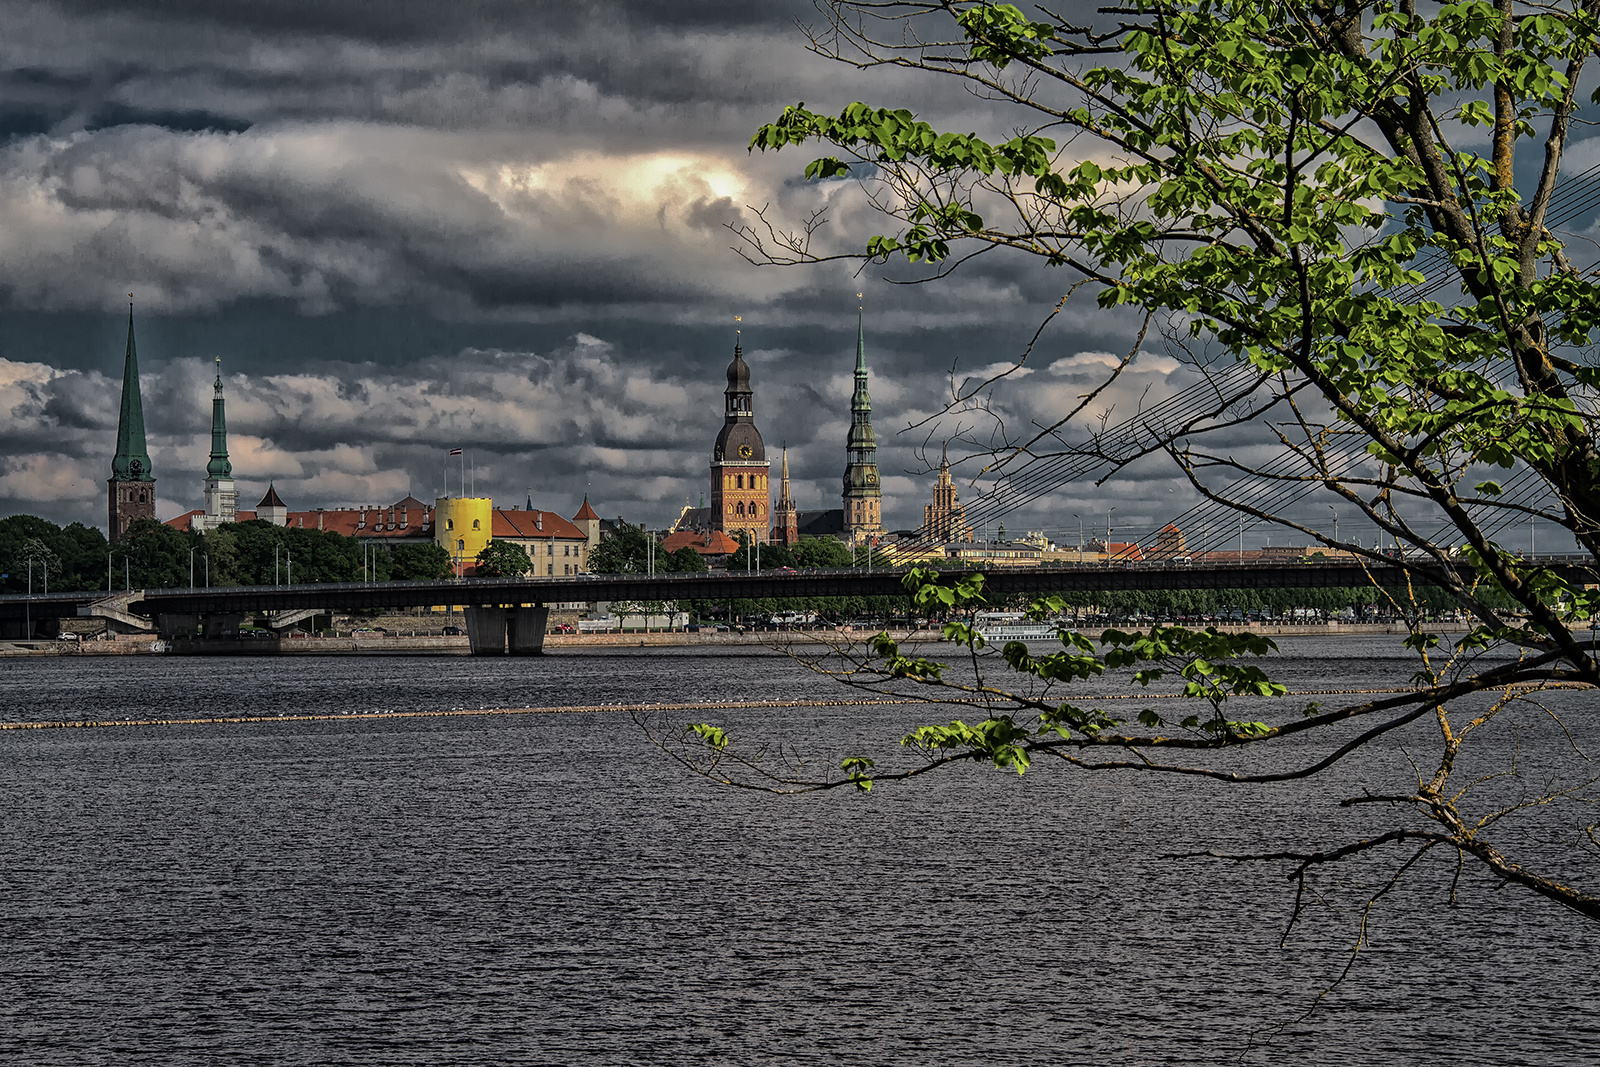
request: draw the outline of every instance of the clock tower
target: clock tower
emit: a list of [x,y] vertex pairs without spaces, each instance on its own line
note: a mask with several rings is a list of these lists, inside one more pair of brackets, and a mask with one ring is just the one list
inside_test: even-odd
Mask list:
[[769,463],[762,438],[753,420],[753,392],[749,384],[750,368],[742,357],[741,345],[736,341],[733,359],[727,368],[724,425],[716,440],[711,465],[711,513],[714,527],[736,537],[747,532],[753,540],[767,540],[770,521]]
[[115,452],[108,481],[108,541],[118,541],[133,521],[142,518],[155,519],[155,481],[146,442],[131,308],[130,304],[120,410]]
[[858,332],[854,389],[851,405],[852,419],[847,441],[848,464],[843,479],[843,513],[845,537],[851,544],[878,538],[882,533],[882,494],[876,457],[875,437],[871,422],[871,407],[861,314],[858,308]]

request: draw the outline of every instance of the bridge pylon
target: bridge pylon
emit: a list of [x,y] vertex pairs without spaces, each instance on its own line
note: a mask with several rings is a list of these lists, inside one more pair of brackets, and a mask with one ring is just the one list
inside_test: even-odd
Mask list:
[[521,606],[490,606],[466,606],[464,613],[471,652],[475,655],[542,655],[549,610],[547,605]]

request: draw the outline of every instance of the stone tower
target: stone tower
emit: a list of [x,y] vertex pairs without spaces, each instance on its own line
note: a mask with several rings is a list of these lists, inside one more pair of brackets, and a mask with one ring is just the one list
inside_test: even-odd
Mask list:
[[270,483],[266,493],[256,507],[256,515],[258,519],[263,520],[277,526],[287,526],[287,507],[276,492],[274,484]]
[[752,539],[767,540],[770,518],[769,462],[766,457],[764,443],[753,419],[753,392],[750,386],[750,369],[742,357],[741,345],[736,341],[734,356],[727,369],[724,425],[717,438],[711,463],[712,526],[737,538],[741,533],[748,533]]
[[779,501],[774,512],[771,539],[773,543],[788,546],[794,545],[798,540],[798,512],[792,500],[786,447],[782,453],[780,492]]
[[147,449],[132,314],[130,303],[127,337],[116,448],[108,481],[108,538],[113,541],[119,540],[133,521],[142,518],[155,519],[155,498],[152,465]]
[[231,463],[228,456],[223,385],[220,372],[221,360],[218,356],[212,411],[212,435],[210,456],[207,466],[204,493],[205,512],[204,525],[208,530],[224,523],[236,522],[237,516],[237,494],[231,474]]
[[851,405],[852,418],[847,443],[848,462],[843,481],[843,515],[846,540],[854,543],[882,535],[881,489],[877,464],[875,437],[871,422],[871,407],[861,314],[858,309],[858,332],[854,389]]

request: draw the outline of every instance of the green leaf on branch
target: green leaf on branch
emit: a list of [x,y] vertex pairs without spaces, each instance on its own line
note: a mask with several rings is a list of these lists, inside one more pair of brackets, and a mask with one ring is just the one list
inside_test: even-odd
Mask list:
[[709,747],[717,751],[721,751],[725,749],[728,743],[727,733],[721,728],[705,723],[694,723],[689,726],[697,736]]

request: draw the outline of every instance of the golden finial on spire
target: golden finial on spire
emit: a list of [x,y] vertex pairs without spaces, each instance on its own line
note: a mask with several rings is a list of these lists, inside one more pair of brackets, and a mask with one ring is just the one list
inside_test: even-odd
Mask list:
[[[736,324],[742,324],[742,316],[738,315],[734,316]],[[742,331],[740,327],[736,325],[736,336],[740,335]]]

